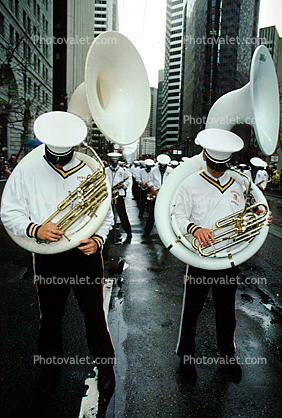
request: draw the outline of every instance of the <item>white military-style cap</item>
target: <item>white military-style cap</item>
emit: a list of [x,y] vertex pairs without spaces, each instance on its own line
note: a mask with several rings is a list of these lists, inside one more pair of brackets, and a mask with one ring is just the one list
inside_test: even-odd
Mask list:
[[41,115],[34,121],[34,131],[35,135],[42,143],[47,145],[50,150],[55,154],[62,155],[69,151],[72,147],[79,145],[87,137],[87,127],[84,121],[79,117],[71,113],[60,111],[51,111]]
[[232,158],[232,154],[239,151],[243,148],[244,144],[243,140],[239,136],[232,132],[226,130],[211,128],[199,132],[196,138],[195,142],[202,146],[208,158],[212,161],[216,163],[226,163]]
[[250,161],[253,166],[257,167],[261,167],[265,168],[269,165],[267,163],[258,157],[253,157]]
[[154,161],[151,159],[146,159],[145,161],[145,165],[148,166],[154,166]]
[[185,156],[183,156],[182,159],[183,162],[185,162],[189,160],[190,160],[190,158]]
[[115,152],[111,152],[107,154],[107,155],[113,163],[117,163],[118,162],[120,157],[121,157],[121,154]]
[[162,165],[168,165],[170,163],[171,159],[168,155],[164,154],[161,154],[157,156],[157,162]]
[[170,165],[171,163],[171,166],[175,167],[179,165],[179,162],[176,160],[171,160]]

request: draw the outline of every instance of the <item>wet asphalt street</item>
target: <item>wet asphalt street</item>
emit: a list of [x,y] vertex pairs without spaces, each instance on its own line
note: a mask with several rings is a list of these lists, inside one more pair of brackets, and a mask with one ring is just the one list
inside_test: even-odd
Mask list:
[[[116,389],[107,411],[107,417],[149,418],[154,417],[168,418],[207,417],[282,417],[281,403],[282,353],[281,345],[282,315],[281,255],[282,241],[282,198],[268,197],[274,216],[274,224],[264,245],[256,255],[241,266],[240,273],[241,283],[238,287],[236,304],[237,312],[236,346],[243,373],[242,381],[238,384],[231,383],[217,364],[198,364],[198,382],[193,386],[187,384],[180,375],[178,357],[175,353],[181,311],[185,265],[168,253],[162,245],[154,228],[150,237],[142,238],[144,222],[138,219],[138,210],[135,202],[128,193],[126,204],[134,236],[130,243],[115,245],[111,236],[105,248],[105,277],[114,279],[108,318],[108,324],[116,350]],[[1,416],[5,418],[24,417],[37,418],[77,418],[81,416],[81,401],[88,387],[84,385],[86,378],[94,376],[91,365],[62,364],[59,384],[50,400],[42,403],[33,398],[33,389],[39,374],[39,366],[32,364],[36,346],[39,316],[36,292],[33,282],[31,256],[11,241],[1,226],[0,236],[1,244],[0,264],[1,268]],[[64,323],[64,347],[66,356],[89,357],[84,330],[83,319],[72,292],[66,308]],[[216,343],[214,314],[211,293],[207,300],[198,322],[197,339],[197,357],[218,358],[219,354]],[[266,278],[262,284],[245,284],[246,278]],[[95,405],[85,413],[84,418],[94,416]],[[117,280],[122,261],[124,261],[122,280]]]

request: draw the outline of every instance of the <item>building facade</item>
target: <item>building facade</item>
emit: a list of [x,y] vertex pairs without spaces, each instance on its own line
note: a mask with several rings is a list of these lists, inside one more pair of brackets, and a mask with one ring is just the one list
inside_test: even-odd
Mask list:
[[1,101],[0,122],[1,145],[8,147],[8,154],[15,153],[21,158],[27,150],[23,144],[34,137],[33,130],[34,119],[38,114],[52,110],[52,93],[53,45],[52,41],[53,27],[52,14],[54,1],[48,0],[41,1],[6,0],[0,2],[0,97]]
[[94,0],[94,7],[95,5],[94,14],[94,37],[98,36],[98,35],[104,31],[112,30],[117,31],[118,29],[118,9],[117,0]]
[[164,70],[159,70],[158,80],[157,99],[157,107],[156,128],[156,135],[155,133],[156,139],[156,152],[157,156],[160,152],[161,146],[161,128],[162,110],[163,92],[163,88]]
[[183,29],[183,0],[167,0],[166,23],[165,61],[164,70],[163,95],[161,129],[161,151],[164,152],[175,145],[179,138],[179,119],[180,97],[181,77]]
[[155,137],[141,137],[139,141],[139,156],[144,158],[145,155],[147,157],[145,158],[154,157],[156,153],[156,144]]
[[146,127],[142,135],[142,137],[155,137],[156,132],[157,112],[157,89],[151,86],[150,91],[151,95],[151,99],[150,104],[151,102],[150,114],[148,122]]
[[[208,112],[217,99],[226,93],[244,86],[249,80],[249,72],[252,55],[258,43],[257,32],[258,26],[259,0],[237,0],[233,1],[225,0],[186,0],[184,7],[184,17],[183,34],[184,44],[182,54],[183,58],[182,73],[180,137],[179,146],[183,150],[183,154],[190,156],[199,152],[200,148],[195,145],[194,140],[198,132],[205,128]],[[249,159],[250,153],[257,154],[257,148],[252,128],[247,125],[239,125],[233,129],[245,142],[243,159]]]

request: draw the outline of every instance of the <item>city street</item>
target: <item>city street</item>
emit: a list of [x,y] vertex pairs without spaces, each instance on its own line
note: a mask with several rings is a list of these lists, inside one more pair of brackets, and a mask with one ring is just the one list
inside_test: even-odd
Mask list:
[[[107,411],[107,418],[114,417],[142,418],[233,417],[281,417],[282,351],[281,347],[282,313],[281,255],[282,243],[282,196],[266,195],[275,218],[265,243],[258,253],[240,267],[240,277],[241,283],[238,287],[236,302],[237,311],[236,346],[243,373],[241,383],[231,383],[217,363],[197,364],[198,378],[196,385],[188,385],[179,374],[179,359],[175,352],[178,336],[182,302],[185,265],[167,252],[160,240],[155,227],[150,237],[142,238],[145,220],[139,221],[137,205],[129,191],[125,202],[132,228],[133,237],[131,242],[115,245],[111,236],[107,242],[104,255],[106,284],[105,289],[105,306],[109,305],[108,322],[116,352],[116,389]],[[95,416],[95,387],[92,396],[85,397],[89,382],[95,383],[95,373],[91,364],[63,364],[57,388],[49,401],[39,402],[32,395],[40,370],[39,364],[34,365],[39,319],[38,303],[33,278],[31,255],[19,247],[10,239],[1,224],[0,236],[1,246],[0,262],[1,268],[1,333],[2,337],[1,370],[1,417],[6,418],[87,418]],[[66,308],[63,328],[65,356],[71,358],[85,358],[90,357],[86,341],[83,318],[72,292]],[[198,321],[197,338],[197,358],[219,358],[219,352],[216,344],[215,323],[211,292]],[[124,240],[126,235],[119,227]]]

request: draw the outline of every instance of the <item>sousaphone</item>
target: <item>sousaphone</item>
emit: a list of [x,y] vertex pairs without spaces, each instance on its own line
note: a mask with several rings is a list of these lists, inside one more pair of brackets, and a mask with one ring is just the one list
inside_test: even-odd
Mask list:
[[[110,31],[102,34],[95,38],[88,51],[85,66],[85,80],[75,91],[70,101],[68,112],[50,112],[39,117],[35,123],[35,132],[39,140],[49,132],[48,126],[53,126],[52,135],[78,135],[82,144],[86,138],[87,134],[86,124],[90,124],[92,118],[100,130],[108,140],[123,145],[128,145],[136,141],[142,134],[146,127],[150,111],[150,89],[147,74],[142,60],[138,52],[131,42],[124,36],[117,32]],[[77,246],[80,240],[92,236],[102,223],[108,212],[111,202],[111,188],[105,173],[103,164],[96,152],[91,148],[93,158],[81,152],[76,151],[75,156],[86,163],[92,172],[91,179],[91,187],[89,188],[90,180],[86,180],[85,189],[86,196],[81,198],[88,202],[92,196],[95,201],[102,195],[98,205],[94,205],[93,209],[88,211],[78,205],[78,215],[73,213],[72,205],[73,197],[77,199],[81,191],[66,192],[66,199],[58,205],[58,209],[54,214],[50,214],[50,219],[57,214],[61,207],[66,210],[65,203],[70,204],[70,220],[62,219],[62,225],[68,224],[66,231],[67,239],[63,238],[56,242],[49,243],[39,242],[32,238],[16,236],[13,232],[6,228],[7,232],[16,243],[25,249],[37,253],[50,254],[66,251]],[[41,145],[21,160],[8,180],[3,193],[3,199],[16,173],[26,165],[44,155],[44,145]],[[36,221],[41,224],[48,221],[49,218]],[[39,172],[38,181],[41,181]],[[44,125],[48,118],[48,123]]]
[[[191,174],[204,169],[205,163],[201,153],[189,159],[174,170],[168,177],[158,194],[155,209],[155,216],[156,226],[160,237],[166,248],[181,261],[199,268],[213,270],[229,268],[231,266],[241,264],[257,252],[264,242],[267,236],[269,228],[267,224],[267,219],[269,210],[266,199],[257,186],[249,182],[247,177],[234,170],[227,170],[228,174],[244,186],[247,191],[255,199],[255,209],[263,209],[263,214],[258,223],[255,215],[250,215],[249,208],[245,206],[245,212],[237,215],[242,226],[242,231],[237,234],[239,241],[231,235],[230,241],[234,240],[234,245],[218,252],[212,251],[206,254],[201,254],[199,246],[195,246],[195,241],[191,244],[187,237],[181,234],[178,227],[173,214],[177,193],[179,188],[183,182],[188,182]],[[279,93],[276,73],[270,53],[265,46],[260,46],[254,51],[250,72],[250,82],[242,88],[226,94],[219,99],[212,107],[208,115],[206,129],[203,133],[208,133],[209,129],[229,130],[237,123],[247,123],[253,126],[260,149],[266,155],[272,155],[277,145],[279,126]],[[238,220],[231,219],[218,220],[217,225],[223,224],[232,227]],[[252,223],[246,226],[244,222],[248,222],[252,216]]]

